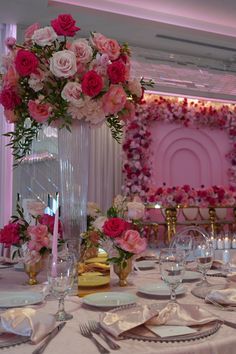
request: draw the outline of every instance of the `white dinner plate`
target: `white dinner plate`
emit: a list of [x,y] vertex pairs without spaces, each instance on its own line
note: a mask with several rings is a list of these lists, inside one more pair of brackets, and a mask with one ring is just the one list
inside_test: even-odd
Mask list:
[[184,281],[190,281],[199,279],[203,276],[198,272],[192,271],[185,271],[183,278]]
[[154,261],[148,260],[141,260],[143,261],[139,261],[135,263],[135,267],[136,265],[138,269],[142,270],[155,268],[156,264]]
[[41,293],[27,291],[23,291],[7,292],[3,291],[5,292],[0,292],[0,308],[7,307],[19,307],[31,305],[39,303],[43,301],[45,296]]
[[[164,283],[151,283],[145,284],[137,290],[141,293],[146,295],[163,296],[170,296],[170,290],[168,286],[163,282]],[[176,290],[176,295],[181,295],[185,293],[187,289],[187,288],[182,285],[180,285]]]
[[83,297],[83,302],[84,304],[96,307],[102,307],[111,308],[135,303],[137,300],[137,296],[129,293],[123,292],[103,292],[99,293],[96,293],[87,295]]

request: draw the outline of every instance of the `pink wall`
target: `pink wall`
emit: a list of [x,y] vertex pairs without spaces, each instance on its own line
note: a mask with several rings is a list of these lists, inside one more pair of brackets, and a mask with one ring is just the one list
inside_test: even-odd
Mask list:
[[226,153],[230,150],[229,139],[227,133],[218,129],[213,130],[208,128],[200,129],[182,127],[181,125],[158,122],[154,122],[151,127],[153,143],[150,150],[153,152],[152,160],[153,164],[153,186],[160,186],[165,182],[167,186],[174,186],[188,184],[194,187],[199,188],[202,184],[206,187],[214,185],[228,185],[227,169],[231,166],[225,157]]

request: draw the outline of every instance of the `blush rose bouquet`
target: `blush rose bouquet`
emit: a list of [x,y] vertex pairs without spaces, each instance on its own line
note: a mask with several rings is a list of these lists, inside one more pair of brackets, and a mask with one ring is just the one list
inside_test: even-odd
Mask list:
[[110,128],[112,135],[116,140],[120,141],[124,122],[134,117],[135,106],[141,99],[145,87],[153,86],[152,80],[146,81],[131,77],[130,70],[130,50],[127,44],[120,45],[115,39],[111,39],[100,33],[91,33],[90,38],[75,38],[76,34],[80,29],[70,14],[62,14],[52,20],[49,26],[41,27],[37,22],[26,29],[23,44],[19,46],[14,38],[7,38],[6,43],[9,52],[3,60],[3,65],[1,69],[2,79],[0,99],[7,121],[15,124],[15,131],[4,134],[10,137],[10,145],[13,149],[13,154],[16,161],[20,162],[31,149],[32,141],[37,135],[43,124],[53,125],[59,128],[73,129],[73,121],[80,120],[88,121],[92,125],[96,125],[105,121]]
[[140,233],[140,221],[144,216],[144,205],[136,199],[136,201],[129,201],[124,197],[119,195],[114,199],[112,207],[107,210],[106,215],[100,215],[92,222],[90,227],[86,234],[88,237],[92,236],[96,241],[98,245],[108,253],[108,261],[112,263],[122,265],[120,266],[125,267],[128,259],[135,255],[140,254],[146,250],[147,244],[146,238],[142,237]]
[[[9,248],[12,246],[17,246],[19,251],[19,255],[23,257],[25,263],[34,263],[47,253],[51,253],[52,241],[52,237],[55,217],[44,213],[36,214],[36,211],[46,209],[42,207],[43,203],[39,202],[35,202],[34,208],[29,210],[32,211],[31,218],[31,222],[27,221],[24,216],[24,209],[19,205],[17,205],[17,215],[12,216],[10,222],[1,229],[0,230],[0,243],[4,243],[4,247]],[[62,236],[63,234],[62,225],[60,220],[58,225],[59,243],[63,242]]]

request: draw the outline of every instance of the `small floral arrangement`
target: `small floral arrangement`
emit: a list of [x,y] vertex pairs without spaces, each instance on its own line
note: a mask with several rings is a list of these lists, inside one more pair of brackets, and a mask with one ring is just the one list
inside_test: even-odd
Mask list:
[[186,207],[193,206],[206,207],[213,206],[211,207],[224,206],[234,206],[236,203],[236,191],[235,187],[212,186],[207,188],[203,186],[199,189],[191,187],[188,185],[183,185],[185,186],[161,187],[154,190],[150,190],[149,194],[147,196],[148,202],[153,203],[157,203],[164,207],[171,207],[182,206]]
[[112,263],[119,264],[123,267],[125,267],[128,259],[135,255],[144,252],[147,246],[147,242],[145,238],[141,237],[139,230],[139,225],[140,221],[144,216],[145,207],[139,200],[138,198],[132,201],[129,201],[125,198],[119,195],[114,200],[112,207],[107,211],[106,215],[100,215],[93,221],[85,236],[91,240],[94,239],[96,244],[102,248],[107,252],[109,257],[108,261]]
[[[24,262],[29,263],[33,263],[37,261],[46,253],[51,251],[54,222],[54,216],[42,213],[45,208],[41,202],[33,202],[29,208],[31,219],[30,223],[25,219],[23,208],[19,205],[17,205],[17,215],[13,216],[8,224],[3,227],[0,231],[0,243],[4,243],[5,247],[9,247],[13,245],[19,247],[21,250],[20,255],[24,257]],[[62,225],[59,221],[59,226],[58,231],[61,242],[62,242]]]
[[100,33],[91,33],[90,39],[80,38],[74,38],[80,29],[70,14],[62,14],[52,20],[50,26],[41,27],[37,22],[26,29],[23,44],[19,46],[14,38],[7,38],[6,43],[10,53],[5,57],[2,70],[2,89],[0,93],[0,102],[3,106],[6,119],[10,122],[15,124],[15,131],[7,133],[9,137],[15,159],[19,161],[30,151],[31,145],[39,130],[45,123],[54,125],[61,128],[73,129],[73,122],[82,119],[96,125],[106,121],[111,130],[113,136],[118,142],[121,137],[123,122],[133,117],[135,112],[135,105],[142,98],[144,87],[154,85],[151,80],[147,82],[130,77],[130,50],[127,44],[120,45],[115,39],[110,39]]

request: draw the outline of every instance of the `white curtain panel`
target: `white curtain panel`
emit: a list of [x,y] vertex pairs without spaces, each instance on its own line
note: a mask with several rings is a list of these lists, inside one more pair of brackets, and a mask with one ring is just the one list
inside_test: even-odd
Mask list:
[[88,201],[92,201],[97,203],[104,212],[111,206],[114,196],[121,193],[122,177],[122,144],[117,143],[112,137],[109,128],[104,124],[100,127],[91,129],[90,151],[89,174],[89,180]]
[[[12,177],[13,173],[11,149],[5,145],[10,141],[7,137],[1,135],[5,133],[14,129],[14,124],[8,124],[5,119],[2,106],[0,106],[0,228],[4,226],[8,221],[12,213]],[[0,24],[0,56],[6,54],[6,48],[4,44],[4,40],[8,37],[12,37],[16,38],[16,25],[8,24]]]

